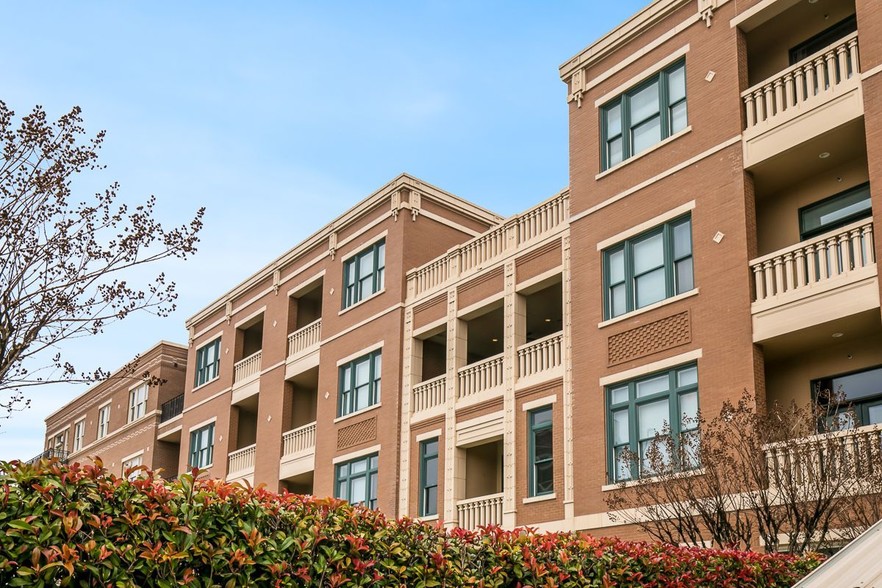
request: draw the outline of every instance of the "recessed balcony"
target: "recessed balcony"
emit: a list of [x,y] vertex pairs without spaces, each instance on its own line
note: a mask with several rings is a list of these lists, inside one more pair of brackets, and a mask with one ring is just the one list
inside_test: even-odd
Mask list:
[[282,453],[280,465],[280,479],[295,478],[315,469],[316,426],[316,422],[312,422],[284,433],[282,437]]
[[871,219],[864,219],[750,261],[750,268],[755,280],[755,300],[752,305],[753,325],[753,340],[757,342],[880,307],[876,259],[873,242],[873,224]]
[[426,381],[421,382],[413,387],[411,407],[415,417],[420,419],[427,418],[443,413],[446,401],[446,375],[442,375]]
[[286,363],[286,377],[290,378],[302,372],[318,366],[319,360],[319,349],[320,345],[322,320],[319,319],[291,333],[288,337],[288,347]]
[[262,351],[258,351],[254,353],[234,364],[234,378],[232,390],[232,403],[236,404],[258,393],[259,391],[259,378],[261,370],[261,363]]
[[743,135],[744,165],[748,169],[776,155],[863,116],[863,102],[858,50],[858,35],[855,31],[744,91],[742,97],[746,123]]
[[503,507],[504,493],[499,493],[457,501],[456,508],[459,526],[466,529],[475,530],[482,526],[491,525],[501,525],[503,521]]
[[237,450],[228,454],[227,477],[227,481],[231,482],[248,479],[253,482],[254,467],[256,451],[256,445],[253,444]]

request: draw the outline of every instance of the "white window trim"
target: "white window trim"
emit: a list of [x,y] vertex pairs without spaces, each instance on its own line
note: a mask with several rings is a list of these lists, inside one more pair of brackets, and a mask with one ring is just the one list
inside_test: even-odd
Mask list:
[[336,364],[337,368],[356,359],[358,359],[375,351],[383,349],[384,344],[384,340],[382,340],[370,346],[366,347],[355,353],[338,360]]
[[636,316],[682,300],[699,294],[699,288],[692,288],[694,289],[670,297],[649,305],[631,311],[610,319],[598,323],[598,328],[603,328],[616,323],[632,318]]
[[631,156],[619,163],[602,171],[595,175],[595,180],[598,180],[646,156],[663,147],[673,141],[676,140],[692,131],[692,126],[688,125],[687,127],[663,139],[652,146],[645,149],[639,153]]
[[[198,368],[198,354],[199,350],[214,342],[216,340],[220,340],[220,344],[218,346],[218,357],[220,358],[223,348],[223,329],[210,337],[206,338],[204,342],[198,345],[194,345],[196,357],[194,357],[194,381]],[[220,365],[219,367],[217,376],[204,382],[201,384],[192,388],[191,393],[196,391],[221,378],[220,377]]]
[[381,445],[377,443],[376,445],[357,451],[345,454],[332,459],[332,464],[335,465],[367,456],[375,453],[379,456]]
[[630,238],[641,234],[656,227],[685,214],[695,209],[696,201],[692,200],[679,206],[614,235],[597,243],[596,250],[601,251],[618,244]]
[[[345,245],[350,250],[348,254],[340,256],[340,263],[342,268],[345,268],[346,263],[351,259],[383,240],[387,240],[388,230],[384,230],[382,233],[360,243],[350,249],[347,242]],[[381,289],[362,299],[338,311],[338,316],[342,315],[349,311],[378,296],[386,291],[386,281],[384,275],[383,286]],[[345,283],[341,284],[340,295],[342,300],[345,295]],[[346,275],[344,270],[340,275]],[[384,272],[385,270],[385,256],[384,258]],[[340,246],[338,243],[338,251]]]
[[549,494],[543,494],[536,496],[522,498],[522,504],[528,504],[546,501],[552,500],[556,500],[556,494],[557,493],[553,492]]
[[216,423],[217,416],[211,418],[191,426],[188,430],[188,434],[196,429],[202,428],[212,423]]
[[688,53],[691,45],[687,44],[632,77],[618,86],[604,94],[595,100],[594,104],[595,108],[599,108],[615,98],[620,96],[629,90],[645,81],[653,75],[671,65]]
[[700,348],[695,350],[691,351],[668,358],[603,377],[599,378],[599,386],[604,387],[609,386],[620,382],[629,381],[654,372],[667,370],[690,362],[694,362],[703,357],[703,350]]
[[530,401],[526,402],[522,405],[522,412],[527,412],[539,408],[550,405],[552,405],[557,402],[557,394],[552,395]]
[[345,415],[334,418],[333,422],[336,423],[347,420],[351,418],[361,416],[368,412],[378,409],[382,406],[382,402],[378,402],[369,406]]
[[144,456],[145,450],[143,449],[122,458],[120,462],[124,464],[125,462],[140,456]]
[[443,430],[439,428],[416,435],[415,439],[416,443],[420,443],[424,441],[436,438],[440,438]]

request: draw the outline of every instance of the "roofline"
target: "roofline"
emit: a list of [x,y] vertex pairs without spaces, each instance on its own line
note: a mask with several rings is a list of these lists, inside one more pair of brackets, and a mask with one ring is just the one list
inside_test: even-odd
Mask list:
[[[79,401],[84,397],[93,392],[95,389],[116,376],[121,371],[124,366],[120,366],[108,378],[95,383],[94,387],[89,388],[72,399],[45,417],[44,421],[48,426],[48,422],[62,412]],[[188,351],[188,346],[181,344],[164,340],[160,340],[145,351],[136,355],[139,360],[149,356],[164,346],[174,348],[183,351]]]
[[421,196],[470,216],[477,221],[493,225],[502,222],[502,217],[482,207],[434,186],[406,173],[402,173],[394,179],[374,192],[338,217],[262,268],[245,280],[210,303],[185,321],[185,327],[189,328],[223,307],[229,299],[234,298],[247,291],[260,281],[272,276],[274,271],[285,266],[321,242],[328,239],[331,233],[338,231],[350,225],[379,205],[402,187],[410,188],[419,191]]
[[568,60],[559,66],[559,73],[562,81],[566,82],[573,73],[581,68],[592,64],[605,57],[629,41],[642,34],[647,30],[692,0],[656,0]]

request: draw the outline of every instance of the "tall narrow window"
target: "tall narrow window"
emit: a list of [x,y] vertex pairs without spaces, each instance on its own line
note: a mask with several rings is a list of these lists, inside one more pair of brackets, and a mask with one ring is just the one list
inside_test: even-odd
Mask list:
[[85,429],[85,420],[80,420],[75,423],[74,428],[73,450],[74,452],[78,451],[82,449],[84,445]]
[[128,422],[132,422],[142,417],[146,414],[148,391],[149,386],[147,383],[143,383],[130,391],[129,398],[129,411]]
[[604,311],[606,319],[612,318],[694,289],[691,235],[691,221],[689,216],[677,219],[619,244],[604,251],[604,270],[605,290]]
[[554,489],[553,470],[553,451],[552,406],[546,406],[529,412],[529,447],[530,455],[529,496],[539,496],[552,493]]
[[335,470],[335,493],[337,498],[346,500],[353,504],[362,504],[372,509],[377,507],[378,455],[374,454],[365,457],[338,464]]
[[607,424],[610,481],[617,482],[652,474],[651,453],[654,446],[657,451],[664,451],[666,446],[656,444],[657,435],[669,430],[677,446],[683,448],[681,467],[697,467],[697,446],[698,382],[696,365],[689,365],[668,371],[647,376],[633,381],[616,384],[607,388],[608,419]]
[[343,308],[346,308],[362,300],[383,289],[384,283],[385,255],[385,238],[348,259],[344,263],[344,283]]
[[110,415],[111,405],[108,404],[98,409],[98,423],[97,438],[102,438],[109,433]]
[[438,455],[439,439],[435,438],[420,442],[420,482],[419,517],[438,515]]
[[197,387],[219,377],[219,364],[220,360],[219,353],[221,339],[219,338],[201,347],[197,351],[195,380],[194,387]]
[[343,416],[371,406],[380,402],[381,382],[381,353],[379,350],[340,366],[339,370],[340,390],[339,395],[338,416]]
[[213,447],[215,423],[214,422],[190,432],[190,442],[189,463],[190,467],[205,468],[213,464]]
[[602,169],[608,169],[649,148],[666,138],[686,128],[687,124],[685,62],[681,61],[667,68],[625,93],[605,104],[601,109],[602,145]]

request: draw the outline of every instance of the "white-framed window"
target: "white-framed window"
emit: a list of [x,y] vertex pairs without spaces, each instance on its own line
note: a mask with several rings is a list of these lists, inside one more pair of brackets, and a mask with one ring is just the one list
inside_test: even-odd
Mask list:
[[132,422],[144,416],[146,413],[149,385],[145,382],[130,391],[129,396],[129,407],[128,422]]
[[144,473],[143,471],[127,472],[130,468],[132,468],[143,465],[143,453],[130,458],[123,461],[121,470],[123,475],[127,477],[130,480],[134,480]]
[[107,404],[99,408],[98,415],[98,419],[97,438],[100,439],[104,437],[109,433],[111,404]]
[[220,337],[201,347],[197,350],[195,380],[194,387],[197,387],[219,377],[220,347],[221,340]]
[[58,433],[51,438],[49,450],[53,452],[53,456],[60,456],[67,451],[67,430]]
[[84,445],[85,429],[86,424],[85,419],[81,419],[74,424],[74,428],[73,449],[74,452],[78,451],[82,449]]

